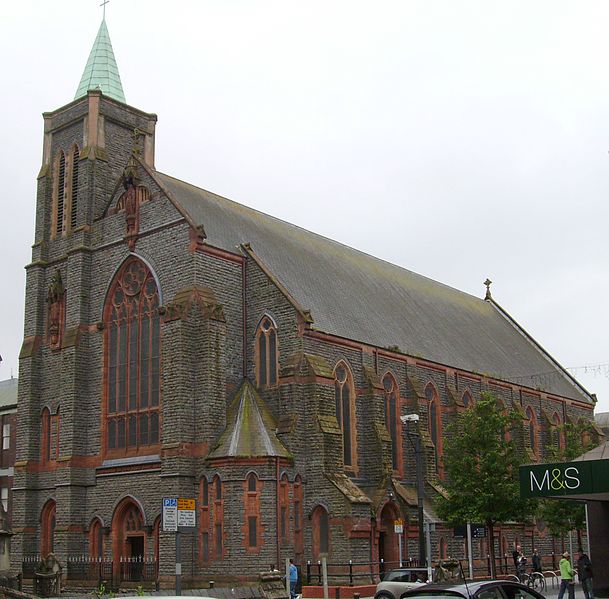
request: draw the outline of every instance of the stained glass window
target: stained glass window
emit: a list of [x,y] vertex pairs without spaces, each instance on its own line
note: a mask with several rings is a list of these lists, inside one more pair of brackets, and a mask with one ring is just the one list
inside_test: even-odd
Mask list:
[[278,368],[277,359],[277,335],[274,324],[270,318],[265,316],[261,321],[256,334],[257,341],[256,356],[257,363],[256,370],[256,374],[259,387],[269,387],[277,385],[277,372]]
[[350,374],[345,365],[341,363],[335,368],[335,399],[336,415],[338,423],[342,431],[343,453],[344,465],[348,467],[353,466],[353,444],[352,433],[353,429],[352,416],[355,412],[352,402],[354,401],[354,391]]
[[399,431],[398,427],[399,407],[399,403],[398,388],[395,380],[391,374],[387,374],[383,379],[383,387],[385,391],[385,418],[386,426],[390,434],[392,445],[392,466],[394,470],[398,470]]
[[109,292],[106,307],[107,410],[107,450],[137,452],[142,448],[158,444],[159,437],[160,322],[158,313],[159,297],[157,286],[151,272],[141,260],[134,257],[126,261],[117,274]]

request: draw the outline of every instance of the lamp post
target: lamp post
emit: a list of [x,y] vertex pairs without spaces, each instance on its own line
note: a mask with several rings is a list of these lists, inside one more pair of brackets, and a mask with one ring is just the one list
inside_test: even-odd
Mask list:
[[416,473],[417,506],[418,514],[419,562],[421,567],[427,565],[426,544],[424,525],[424,512],[423,508],[424,492],[424,484],[423,465],[421,457],[421,438],[419,432],[410,431],[409,423],[419,423],[419,414],[408,414],[400,417],[402,424],[406,425],[405,432],[409,440],[413,447],[415,455]]

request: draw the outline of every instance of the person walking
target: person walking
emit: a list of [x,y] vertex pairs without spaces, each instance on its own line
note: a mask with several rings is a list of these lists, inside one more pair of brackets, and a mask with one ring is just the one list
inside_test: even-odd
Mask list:
[[533,550],[532,561],[532,571],[541,573],[542,571],[541,557],[539,556],[537,548]]
[[296,567],[292,558],[288,561],[290,562],[289,570],[290,588],[290,595],[291,599],[295,599],[296,595],[295,591],[298,579],[298,572]]
[[579,579],[582,584],[582,588],[586,599],[594,599],[593,586],[593,578],[592,565],[589,557],[584,552],[582,548],[579,548],[577,554],[577,570]]
[[575,599],[574,580],[574,575],[575,573],[571,565],[569,552],[565,551],[562,555],[562,558],[559,563],[561,581],[559,589],[558,599],[563,599],[566,590],[568,590],[568,599]]
[[522,554],[520,545],[517,545],[512,553],[513,561],[516,572],[518,572],[518,565],[519,559]]

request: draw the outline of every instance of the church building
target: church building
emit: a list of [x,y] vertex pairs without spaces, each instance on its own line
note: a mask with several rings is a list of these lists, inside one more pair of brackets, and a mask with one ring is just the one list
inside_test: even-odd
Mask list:
[[[292,556],[300,566],[326,555],[332,563],[397,561],[401,541],[404,558],[419,557],[414,434],[419,436],[424,473],[424,515],[434,526],[431,559],[463,554],[463,541],[434,517],[433,498],[444,492],[443,441],[446,426],[488,390],[522,417],[525,432],[519,440],[531,461],[546,460],[563,423],[593,420],[594,398],[494,301],[488,287],[485,298],[477,298],[235,202],[158,170],[155,164],[155,116],[126,102],[106,24],[103,20],[73,101],[44,115],[43,158],[37,181],[35,240],[27,273],[24,338],[20,355],[16,457],[12,495],[12,557],[16,569],[53,551],[69,579],[97,579],[102,564],[104,578],[171,581],[176,569],[176,534],[162,527],[163,498],[196,498],[196,528],[180,535],[183,577],[192,581],[257,578],[257,573]],[[494,540],[501,555],[517,542],[537,542],[546,531],[509,525]],[[481,539],[474,548],[477,559],[486,559],[489,540]],[[394,521],[404,520],[403,540],[395,532]],[[418,422],[401,422],[407,414],[418,414]],[[541,382],[531,373],[548,373]]]

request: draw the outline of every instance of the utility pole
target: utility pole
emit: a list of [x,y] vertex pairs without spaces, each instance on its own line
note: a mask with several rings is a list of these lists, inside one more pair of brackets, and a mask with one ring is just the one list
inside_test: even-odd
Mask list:
[[426,541],[424,523],[424,477],[421,444],[421,438],[419,432],[411,431],[409,425],[411,422],[419,424],[419,414],[408,414],[400,417],[402,424],[406,425],[405,432],[414,449],[416,469],[416,480],[419,544],[419,566],[423,567],[427,565],[427,560]]

